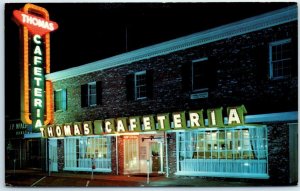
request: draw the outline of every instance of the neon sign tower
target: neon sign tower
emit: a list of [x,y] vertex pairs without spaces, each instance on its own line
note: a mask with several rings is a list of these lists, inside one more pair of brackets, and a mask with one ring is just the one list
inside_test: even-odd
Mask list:
[[40,126],[53,123],[53,102],[52,85],[51,81],[45,80],[45,74],[50,73],[50,33],[58,28],[58,24],[56,22],[50,21],[48,11],[41,7],[31,4],[27,4],[20,10],[14,10],[13,13],[14,19],[20,27],[20,32],[22,44],[22,53],[21,60],[22,58],[21,77],[21,120],[26,124],[32,124],[32,132],[40,132]]

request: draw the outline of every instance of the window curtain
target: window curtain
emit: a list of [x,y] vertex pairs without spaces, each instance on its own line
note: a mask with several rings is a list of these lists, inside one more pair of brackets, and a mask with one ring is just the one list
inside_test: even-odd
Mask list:
[[[200,151],[197,150],[198,140],[198,133],[194,132],[192,134],[192,141],[191,139],[192,143],[192,152],[191,150],[192,154],[192,158],[198,158],[198,153],[196,153]],[[195,154],[197,155],[194,155]]]
[[66,138],[65,141],[65,154],[64,152],[65,156],[65,167],[77,167],[76,154],[76,139],[74,138]]
[[190,159],[193,157],[193,144],[192,139],[193,135],[192,137],[192,132],[186,132],[185,134],[185,138],[186,152],[186,156],[189,160]]
[[266,133],[265,128],[261,127],[255,127],[253,128],[249,128],[250,138],[251,147],[253,151],[255,156],[254,157],[258,159],[265,159],[266,157],[265,145]]
[[180,143],[179,141],[180,145],[180,149],[179,152],[180,150],[179,157],[180,155],[180,160],[182,160],[186,158],[185,155],[186,157],[185,146],[185,133],[179,133],[180,137],[179,135],[180,139]]
[[85,157],[87,146],[87,139],[85,138],[81,138],[79,142],[80,142],[79,149],[79,157],[82,158],[87,158]]

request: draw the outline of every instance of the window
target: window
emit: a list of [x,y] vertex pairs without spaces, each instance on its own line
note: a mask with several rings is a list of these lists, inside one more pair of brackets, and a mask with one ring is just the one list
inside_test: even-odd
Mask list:
[[90,171],[92,166],[92,161],[93,159],[96,167],[95,171],[111,171],[111,143],[110,137],[71,137],[69,138],[65,138],[64,145],[65,149],[64,152],[65,166],[64,170],[79,170]]
[[100,81],[96,82],[91,82],[87,84],[82,85],[81,88],[81,103],[82,107],[89,107],[93,106],[100,105],[102,100],[102,85]]
[[142,100],[148,98],[152,98],[153,86],[153,77],[151,69],[146,71],[142,71],[131,74],[130,74],[126,77],[127,95],[127,100]]
[[146,90],[146,71],[141,71],[143,72],[139,72],[135,73],[135,98],[136,100],[141,99],[145,99],[147,97]]
[[67,107],[67,96],[66,89],[59,89],[61,90],[57,90],[54,92],[55,106],[55,111],[66,111]]
[[268,162],[267,157],[268,153],[267,129],[266,127],[239,127],[235,128],[231,128],[208,130],[203,130],[187,132],[180,132],[176,134],[179,139],[179,145],[177,149],[177,155],[179,163],[177,169],[178,172],[183,174],[192,172],[199,175],[204,174],[209,175],[209,174],[213,175],[218,174],[230,177],[231,176],[236,176],[240,175],[246,177],[256,176],[262,178],[268,176]]
[[291,39],[287,39],[278,41],[269,44],[269,57],[270,75],[270,79],[279,79],[292,76],[291,75],[291,66],[292,56]]
[[139,154],[138,150],[139,146],[138,137],[130,136],[127,137],[129,138],[124,138],[124,171],[128,172],[137,171],[139,170]]
[[209,82],[208,75],[209,71],[208,64],[208,59],[209,58],[206,57],[202,58],[195,60],[192,61],[192,91],[204,91],[208,89],[208,80]]
[[88,105],[91,106],[97,105],[96,98],[96,82],[90,82],[92,83],[88,83]]

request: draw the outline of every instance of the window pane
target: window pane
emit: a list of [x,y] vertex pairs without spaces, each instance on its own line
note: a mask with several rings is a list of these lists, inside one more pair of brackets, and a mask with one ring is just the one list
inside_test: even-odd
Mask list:
[[135,76],[135,98],[137,99],[141,98],[145,98],[147,94],[146,89],[146,72],[142,72],[140,73],[136,73]]
[[55,111],[60,111],[58,110],[65,111],[66,109],[66,90],[58,90],[60,91],[55,91]]
[[96,82],[91,82],[93,83],[89,83],[88,86],[88,100],[89,106],[92,106],[97,104],[97,100],[95,99],[97,99],[96,94]]
[[291,74],[291,68],[290,63],[292,56],[291,58],[291,54],[292,50],[290,41],[281,41],[283,42],[275,45],[271,45],[272,47],[272,52],[271,63],[270,63],[272,67],[271,68],[273,71],[273,78],[285,77],[289,77]]

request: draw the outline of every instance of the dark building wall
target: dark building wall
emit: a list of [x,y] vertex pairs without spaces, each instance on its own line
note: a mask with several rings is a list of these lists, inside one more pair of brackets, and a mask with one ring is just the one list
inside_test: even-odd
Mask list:
[[57,155],[58,155],[57,159],[58,161],[57,160],[58,166],[58,171],[63,171],[64,165],[64,139],[57,139]]
[[287,123],[270,123],[272,124],[267,124],[268,130],[268,156],[269,170],[270,180],[271,180],[273,184],[277,184],[281,185],[287,184],[289,180],[289,128]]
[[[297,28],[296,21],[282,25],[218,41],[208,44],[136,62],[131,64],[79,76],[55,82],[54,89],[67,88],[67,111],[63,112],[55,112],[55,123],[62,123],[78,121],[91,120],[134,115],[141,115],[155,113],[214,107],[222,107],[244,104],[248,110],[248,114],[251,114],[297,110],[297,55]],[[269,72],[268,57],[268,43],[287,38],[291,38],[294,46],[294,73],[291,78],[279,80],[270,80],[268,77]],[[212,67],[210,72],[208,98],[203,99],[191,100],[189,86],[190,86],[188,68],[190,67],[191,61],[203,57],[207,57]],[[127,101],[126,94],[126,75],[143,70],[153,71],[153,97],[146,100]],[[81,85],[93,81],[102,81],[102,104],[94,107],[81,108]]]
[[112,174],[117,174],[118,167],[117,166],[116,159],[117,161],[116,150],[116,138],[118,137],[111,137],[111,149],[110,147],[111,153],[111,166]]
[[168,133],[168,165],[169,175],[170,177],[174,176],[174,175],[177,170],[177,166],[176,149],[176,133]]
[[119,136],[118,139],[118,173],[120,174],[124,174],[124,138],[123,136]]

